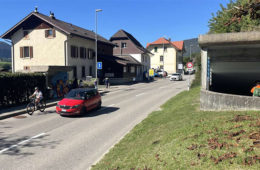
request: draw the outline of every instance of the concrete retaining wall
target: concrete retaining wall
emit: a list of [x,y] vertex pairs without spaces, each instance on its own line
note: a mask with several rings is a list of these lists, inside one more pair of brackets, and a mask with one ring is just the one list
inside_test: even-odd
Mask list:
[[215,111],[234,110],[240,111],[251,110],[260,110],[260,97],[256,97],[244,96],[234,95],[218,93],[210,91],[204,90],[202,88],[200,95],[200,106],[201,110],[208,111]]

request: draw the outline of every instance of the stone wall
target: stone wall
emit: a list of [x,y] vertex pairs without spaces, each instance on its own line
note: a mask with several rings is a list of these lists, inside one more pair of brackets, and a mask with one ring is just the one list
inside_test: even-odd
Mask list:
[[200,95],[200,106],[201,110],[208,111],[215,111],[234,110],[240,111],[249,110],[260,110],[260,97],[243,96],[226,94],[213,92],[211,91],[203,90],[202,88]]

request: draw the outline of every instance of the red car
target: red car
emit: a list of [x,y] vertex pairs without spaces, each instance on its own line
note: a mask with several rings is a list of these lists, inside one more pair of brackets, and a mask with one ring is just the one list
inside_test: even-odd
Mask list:
[[101,97],[99,93],[96,89],[86,88],[81,88],[77,89],[74,89],[69,92],[64,99],[63,99],[57,104],[56,108],[56,112],[62,116],[73,115],[80,115],[86,112],[87,111],[94,109],[98,109],[101,108],[102,100],[101,102]]

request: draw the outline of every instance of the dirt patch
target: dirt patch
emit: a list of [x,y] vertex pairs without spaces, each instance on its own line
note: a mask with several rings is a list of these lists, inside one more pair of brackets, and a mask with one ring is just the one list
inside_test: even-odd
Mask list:
[[21,115],[17,115],[19,116],[14,116],[14,118],[21,119],[27,118],[27,116]]
[[216,158],[212,156],[211,155],[211,160],[213,160],[215,164],[219,164],[218,163],[223,161],[224,160],[234,158],[238,155],[237,154],[233,152],[224,154],[221,156],[217,158]]
[[256,163],[260,163],[260,156],[255,155],[255,156],[245,158],[243,162],[244,164],[245,165],[252,165]]
[[247,120],[253,120],[251,116],[241,115],[236,115],[231,121],[235,122],[239,122]]
[[220,149],[224,148],[222,147],[229,148],[229,146],[226,142],[222,143],[219,143],[218,138],[210,138],[212,139],[208,139],[208,146],[212,149],[218,149],[216,148]]
[[245,133],[245,130],[239,130],[241,131],[230,133],[230,135],[228,136],[233,137],[238,136],[243,133]]
[[197,154],[198,159],[200,159],[202,157],[206,157],[206,154],[200,153]]
[[260,132],[256,132],[258,133],[253,133],[249,135],[249,138],[252,139],[256,140],[260,140]]
[[196,144],[192,144],[191,146],[187,147],[187,149],[192,150],[194,150],[198,148],[198,145]]

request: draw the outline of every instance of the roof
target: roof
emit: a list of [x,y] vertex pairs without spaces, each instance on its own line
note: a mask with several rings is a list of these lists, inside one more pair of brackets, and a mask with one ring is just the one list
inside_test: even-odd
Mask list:
[[129,55],[115,56],[111,56],[101,55],[103,56],[98,56],[98,58],[106,60],[111,62],[115,62],[119,64],[126,65],[130,64],[131,65],[142,65],[141,63],[131,56]]
[[[45,15],[38,12],[32,12],[27,16],[10,29],[7,32],[0,36],[0,38],[9,39],[10,39],[11,35],[19,29],[20,29],[25,22],[31,18],[34,17],[38,18],[47,23],[51,25],[62,32],[67,35],[72,35],[84,38],[86,39],[95,40],[95,32],[79,27],[70,23],[65,22]],[[99,35],[98,36],[98,41],[109,44],[114,46],[114,44],[108,40],[103,37]]]
[[147,43],[146,49],[147,48],[152,45],[168,44],[169,44],[178,50],[183,50],[184,45],[184,41],[173,41],[173,42],[162,37],[157,40],[151,43]]
[[223,45],[234,45],[253,44],[259,44],[260,42],[260,32],[241,32],[237,33],[230,33],[212,34],[200,35],[199,38],[199,45],[202,47],[214,46]]
[[129,33],[122,29],[121,29],[113,35],[110,39],[110,41],[121,39],[128,39],[133,42],[133,43],[138,49],[141,53],[150,53],[150,51],[149,51],[142,46],[140,42]]

